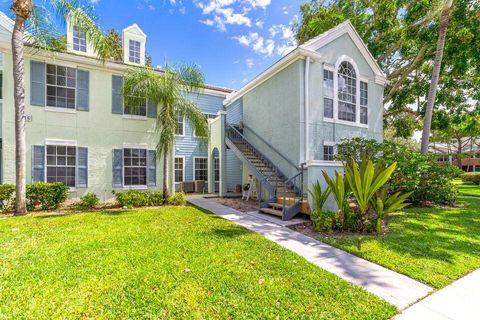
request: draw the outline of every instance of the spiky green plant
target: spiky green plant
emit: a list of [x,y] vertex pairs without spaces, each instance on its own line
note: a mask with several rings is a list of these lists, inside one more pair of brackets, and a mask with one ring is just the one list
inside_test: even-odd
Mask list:
[[348,219],[349,207],[348,203],[347,198],[349,191],[348,182],[347,184],[343,174],[339,172],[335,171],[335,179],[333,179],[329,176],[327,172],[322,171],[323,176],[326,182],[330,189],[335,201],[338,208],[338,216],[340,224],[344,227],[345,223]]
[[387,188],[381,188],[374,196],[371,201],[371,206],[375,211],[377,215],[376,222],[376,231],[379,235],[382,231],[382,222],[388,215],[392,213],[400,210],[408,206],[410,204],[405,202],[411,194],[411,192],[402,194],[401,192],[397,192],[392,195],[389,194]]
[[308,193],[311,195],[313,204],[315,208],[315,209],[322,210],[324,205],[328,198],[331,193],[331,189],[328,185],[323,191],[319,181],[315,182],[317,183],[312,183],[312,184],[311,188],[307,188]]
[[202,73],[196,65],[187,65],[183,64],[175,68],[171,66],[167,65],[162,72],[149,67],[140,68],[136,67],[128,70],[124,76],[123,96],[129,100],[129,105],[140,105],[134,100],[147,98],[157,105],[157,120],[156,129],[158,133],[157,153],[161,156],[163,155],[163,194],[165,201],[169,195],[168,184],[169,169],[168,160],[172,151],[175,140],[175,134],[177,127],[177,117],[182,116],[189,122],[198,137],[208,137],[208,126],[206,118],[197,105],[187,98],[187,94],[196,93],[200,92],[204,86],[204,77]]

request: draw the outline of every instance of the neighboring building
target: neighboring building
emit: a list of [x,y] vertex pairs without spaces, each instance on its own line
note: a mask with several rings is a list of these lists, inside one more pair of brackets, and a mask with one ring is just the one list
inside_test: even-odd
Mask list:
[[[319,180],[324,184],[322,169],[331,174],[342,168],[341,163],[333,160],[337,144],[341,139],[360,136],[381,141],[383,137],[383,90],[387,79],[348,20],[295,49],[238,91],[208,85],[201,94],[189,95],[190,99],[199,105],[209,122],[210,134],[208,138],[198,138],[182,117],[178,117],[175,151],[170,162],[173,175],[169,180],[169,187],[184,191],[207,190],[225,196],[229,192],[236,192],[252,176],[256,178],[262,210],[289,219],[299,212],[309,212],[304,186]],[[71,187],[73,198],[91,190],[103,198],[110,198],[113,190],[159,188],[162,180],[161,161],[154,151],[157,141],[155,127],[156,107],[147,101],[136,108],[124,107],[121,92],[123,74],[131,65],[145,65],[146,34],[136,25],[128,26],[122,33],[124,56],[123,62],[101,62],[97,60],[83,32],[74,26],[67,24],[68,53],[50,54],[28,50],[25,61],[27,132],[27,181],[62,181]],[[10,40],[13,21],[0,14],[0,47],[4,77],[1,102],[2,182],[14,183],[14,115]]]
[[[357,136],[383,141],[383,94],[386,77],[351,24],[347,21],[298,47],[239,90],[228,95],[224,103],[227,113],[211,122],[210,158],[219,153],[220,163],[220,194],[224,193],[228,179],[229,167],[222,164],[228,159],[223,156],[230,148],[243,163],[244,178],[251,173],[260,183],[263,197],[262,210],[289,219],[300,211],[306,211],[304,186],[310,186],[319,179],[325,187],[322,175],[323,169],[332,176],[335,170],[342,170],[342,164],[333,160],[337,143],[343,139]],[[334,205],[331,201],[327,204],[333,209]]]
[[[137,189],[161,189],[162,164],[156,156],[157,134],[155,130],[156,106],[147,101],[136,108],[124,106],[121,93],[122,85],[122,74],[133,65],[145,65],[146,34],[135,24],[124,29],[122,33],[124,57],[124,62],[98,61],[85,33],[68,23],[67,28],[67,53],[46,53],[26,47],[25,59],[26,105],[27,182],[38,181],[61,181],[71,187],[71,197],[78,197],[89,191],[94,192],[104,200],[112,197],[112,190]],[[1,183],[15,183],[14,130],[14,112],[11,39],[13,21],[1,12],[0,17],[0,66],[2,81],[0,106],[1,110]],[[207,156],[207,144],[201,144],[186,124],[183,136],[177,137],[176,153],[184,158],[183,176],[177,176],[177,180],[187,181],[193,179],[193,171],[200,178],[202,163],[198,160],[195,168],[195,159]],[[204,92],[190,96],[208,116],[223,109],[222,101],[231,90],[208,85]],[[170,185],[172,189],[174,177],[170,177]]]
[[[480,172],[480,138],[464,138],[459,141],[452,141],[452,143],[432,142],[429,145],[429,152],[436,154],[439,162],[452,164],[461,167],[464,172]],[[461,150],[461,158],[458,160],[459,145]],[[460,166],[458,165],[460,160]]]

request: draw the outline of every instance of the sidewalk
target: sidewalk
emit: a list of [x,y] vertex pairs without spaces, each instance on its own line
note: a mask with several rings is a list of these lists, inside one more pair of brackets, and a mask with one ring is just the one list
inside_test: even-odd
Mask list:
[[406,309],[394,319],[397,320],[414,320],[418,319],[453,320],[459,320],[480,319],[480,269],[477,270],[458,280],[428,297]]
[[429,294],[433,289],[408,277],[385,268],[313,239],[290,229],[270,219],[264,219],[259,216],[238,211],[204,198],[200,195],[187,196],[188,201],[197,206],[212,212],[224,218],[262,235],[266,238],[298,254],[314,264],[342,278],[347,281],[362,287],[371,293],[377,295],[401,310]]

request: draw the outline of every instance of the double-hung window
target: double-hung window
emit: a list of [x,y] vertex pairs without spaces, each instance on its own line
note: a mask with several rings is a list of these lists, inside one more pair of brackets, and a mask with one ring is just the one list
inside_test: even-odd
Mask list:
[[364,124],[368,124],[368,83],[363,81],[360,81],[360,123]]
[[131,40],[129,40],[129,62],[133,63],[140,64],[140,48],[141,46],[139,41]]
[[334,153],[334,146],[332,145],[324,145],[323,148],[323,160],[326,161],[333,161],[334,159],[335,154]]
[[46,86],[47,94],[46,105],[52,107],[64,108],[75,110],[76,84],[76,68],[47,64],[46,69]]
[[324,70],[323,86],[324,96],[324,117],[327,118],[333,118],[334,109],[333,106],[334,90],[333,83],[334,75],[333,77],[333,72],[328,70]]
[[124,114],[129,115],[139,116],[142,117],[146,117],[147,113],[147,99],[145,98],[130,97],[126,97],[125,101]]
[[207,181],[208,179],[208,158],[204,157],[197,157],[195,158],[194,159],[194,180]]
[[356,74],[353,65],[346,61],[345,61],[340,64],[338,72],[338,119],[347,121],[356,122],[356,91],[357,93]]
[[73,28],[73,49],[76,51],[85,52],[87,51],[86,44],[86,32],[81,29],[75,26]]
[[185,123],[184,116],[179,112],[177,112],[176,115],[176,121],[175,134],[180,136],[184,136],[185,132]]
[[46,148],[46,155],[47,159],[46,172],[47,182],[60,182],[64,183],[67,187],[76,187],[76,146],[64,146],[48,145]]
[[124,186],[147,186],[147,149],[131,148],[125,148],[123,153],[124,169]]
[[175,157],[174,162],[174,172],[175,182],[183,182],[184,180],[184,157]]

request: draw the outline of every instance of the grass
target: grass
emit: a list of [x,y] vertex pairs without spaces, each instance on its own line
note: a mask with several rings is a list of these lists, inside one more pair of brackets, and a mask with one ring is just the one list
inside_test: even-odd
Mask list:
[[[460,207],[443,209],[439,208],[412,208],[398,214],[394,214],[389,224],[390,232],[383,236],[363,236],[353,235],[323,238],[321,240],[332,245],[411,277],[436,288],[441,288],[471,271],[480,267],[480,199],[464,197],[460,199],[466,206]],[[361,244],[359,251],[358,240]]]
[[480,197],[480,185],[473,184],[463,183],[461,179],[457,179],[453,182],[458,186],[459,193],[463,195]]
[[83,319],[90,318],[221,319],[283,318],[362,319],[388,319],[396,313],[395,307],[311,264],[299,256],[241,227],[192,207],[166,207],[155,209],[63,215],[38,215],[16,218],[0,218],[0,319]]

